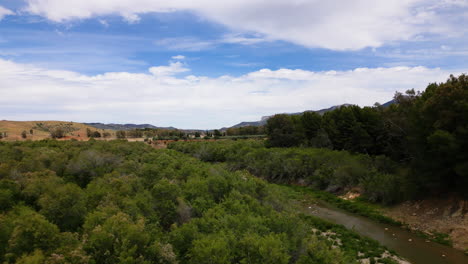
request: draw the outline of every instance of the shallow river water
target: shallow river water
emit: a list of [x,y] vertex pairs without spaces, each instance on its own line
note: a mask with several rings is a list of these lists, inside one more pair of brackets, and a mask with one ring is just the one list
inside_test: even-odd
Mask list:
[[435,243],[429,242],[425,239],[421,238],[410,232],[401,228],[375,222],[369,219],[352,214],[340,209],[331,206],[325,203],[320,203],[312,205],[307,209],[310,214],[327,220],[334,223],[344,225],[346,228],[351,229],[360,234],[378,241],[388,248],[393,250],[413,264],[468,264],[468,256],[465,256],[463,252],[452,248]]

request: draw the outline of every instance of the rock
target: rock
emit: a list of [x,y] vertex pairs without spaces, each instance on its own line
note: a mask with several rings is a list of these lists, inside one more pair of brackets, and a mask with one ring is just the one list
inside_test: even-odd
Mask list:
[[460,201],[459,204],[458,210],[457,210],[450,216],[453,218],[457,217],[461,217],[463,214],[464,209],[465,205],[465,201]]

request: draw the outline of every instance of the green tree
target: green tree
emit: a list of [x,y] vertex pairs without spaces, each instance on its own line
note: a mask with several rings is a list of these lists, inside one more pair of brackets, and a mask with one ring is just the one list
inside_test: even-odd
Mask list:
[[225,235],[221,234],[213,234],[193,241],[193,246],[189,252],[190,258],[189,263],[198,264],[227,264],[232,262],[231,248],[229,239]]
[[121,212],[119,212],[114,215],[107,218],[101,223],[95,226],[85,225],[88,233],[88,239],[84,247],[86,251],[90,253],[93,259],[98,263],[108,264],[119,263],[145,263],[146,249],[150,242],[150,236],[145,230],[145,226],[143,218],[133,222],[130,216]]
[[49,252],[55,248],[59,232],[58,227],[46,220],[45,217],[35,212],[31,209],[26,207],[19,207],[9,214],[10,223],[5,225],[12,227],[9,231],[9,238],[5,255],[7,260],[14,260],[26,253],[27,255],[37,249],[39,249],[45,252]]
[[116,132],[116,137],[119,139],[125,139],[126,137],[126,131],[120,130]]
[[65,135],[65,131],[61,128],[60,127],[53,129],[50,133],[51,137],[54,138],[63,138]]
[[318,113],[309,111],[302,113],[301,117],[302,126],[303,126],[306,139],[310,141],[317,137],[318,133],[321,128],[321,117]]
[[266,126],[266,130],[268,137],[268,142],[270,146],[275,147],[290,147],[299,145],[303,139],[303,134],[301,128],[300,120],[292,116],[289,116],[285,114],[280,114],[272,117],[268,119]]
[[80,187],[72,183],[68,183],[43,194],[38,201],[40,208],[40,213],[47,217],[52,222],[59,226],[62,231],[75,231],[82,225],[86,211],[86,201],[84,192]]

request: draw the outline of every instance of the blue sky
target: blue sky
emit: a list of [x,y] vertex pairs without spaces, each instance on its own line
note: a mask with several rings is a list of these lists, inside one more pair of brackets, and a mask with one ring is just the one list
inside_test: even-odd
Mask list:
[[394,92],[413,88],[422,89],[430,82],[444,81],[450,73],[458,74],[468,71],[468,0],[397,0],[389,2],[364,0],[348,1],[335,0],[327,1],[233,0],[219,1],[201,0],[195,4],[185,0],[164,1],[146,0],[91,0],[72,1],[50,0],[0,0],[0,93],[0,119],[26,120],[53,119],[95,122],[147,123],[185,128],[218,128],[276,113],[318,109],[344,103],[367,105],[390,100]]

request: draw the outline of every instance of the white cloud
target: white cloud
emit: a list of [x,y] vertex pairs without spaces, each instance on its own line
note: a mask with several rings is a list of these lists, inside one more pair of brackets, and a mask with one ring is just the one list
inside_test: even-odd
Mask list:
[[[138,14],[153,12],[171,12],[179,10],[189,10],[205,18],[229,27],[238,32],[261,34],[271,40],[284,40],[308,47],[319,47],[337,50],[354,50],[366,47],[378,47],[388,42],[417,39],[426,34],[459,34],[459,23],[453,19],[459,14],[466,13],[466,0],[394,0],[390,1],[358,0],[353,1],[345,0],[293,0],[289,1],[279,0],[226,0],[222,1],[212,0],[177,0],[165,1],[143,0],[86,0],[74,1],[52,0],[27,0],[28,4],[25,9],[31,13],[44,16],[51,20],[59,22],[74,19],[80,19],[112,14],[117,14],[132,22],[137,22],[139,18]],[[232,42],[249,43],[257,41],[253,39],[231,38]]]
[[172,59],[179,60],[184,60],[185,58],[185,56],[181,55],[175,55],[177,56],[172,56]]
[[204,40],[200,40],[196,38],[188,37],[181,38],[163,38],[158,40],[154,42],[155,45],[167,49],[177,51],[197,51],[209,49],[214,48],[218,44],[216,41]]
[[[360,68],[349,71],[338,71],[316,72],[298,69],[264,69],[239,76],[222,76],[214,78],[201,76],[185,75],[190,70],[180,62],[171,63],[167,66],[159,66],[150,68],[148,73],[113,72],[91,76],[68,71],[51,70],[0,59],[0,112],[3,119],[26,120],[54,119],[61,120],[113,122],[151,123],[163,126],[173,126],[185,128],[217,128],[234,124],[241,121],[257,120],[263,115],[285,112],[296,112],[308,109],[318,109],[344,103],[354,103],[362,106],[390,100],[395,91],[405,91],[412,88],[423,90],[429,82],[443,82],[453,72],[440,69],[431,69],[423,67]],[[175,74],[182,74],[178,78]]]
[[259,37],[258,36],[252,37],[247,37],[241,34],[227,34],[229,35],[225,35],[220,41],[222,43],[240,44],[243,45],[250,45],[259,43],[267,41],[265,38]]
[[2,20],[5,16],[9,15],[13,15],[16,14],[12,11],[3,7],[4,6],[0,6],[0,20]]
[[169,76],[189,71],[189,69],[184,67],[184,65],[180,62],[171,62],[169,66],[163,66],[153,67],[149,68],[149,72],[156,76]]

